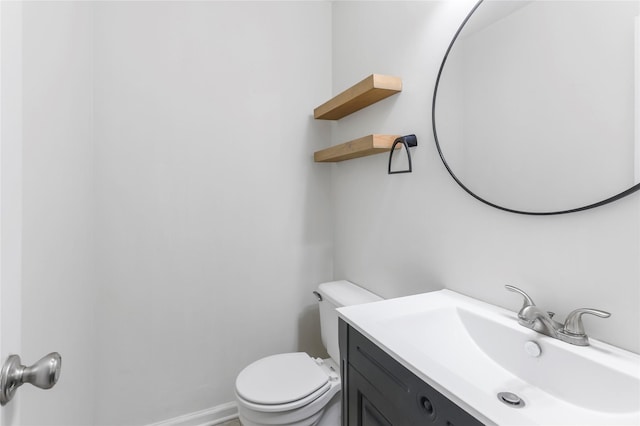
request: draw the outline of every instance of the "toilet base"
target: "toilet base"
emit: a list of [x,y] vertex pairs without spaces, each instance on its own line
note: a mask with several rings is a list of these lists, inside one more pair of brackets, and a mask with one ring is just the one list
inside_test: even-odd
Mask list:
[[341,397],[342,393],[338,392],[327,405],[323,413],[316,426],[339,426],[341,423]]
[[[341,392],[337,392],[327,404],[324,409],[305,419],[292,423],[283,424],[282,426],[337,426],[341,424]],[[252,422],[243,416],[240,411],[239,416],[240,423],[244,426],[278,426],[274,423],[270,424]]]
[[[283,426],[317,426],[322,413],[317,413],[317,414],[309,418],[293,423],[288,423]],[[240,423],[244,426],[268,426],[264,424],[256,423],[252,422],[241,415],[239,415]],[[275,425],[267,425],[270,426],[277,426]]]

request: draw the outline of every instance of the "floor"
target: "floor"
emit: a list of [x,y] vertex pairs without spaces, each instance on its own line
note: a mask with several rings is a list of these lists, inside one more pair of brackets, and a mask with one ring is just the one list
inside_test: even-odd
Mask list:
[[238,419],[234,419],[221,424],[218,426],[241,426],[241,424],[239,420]]

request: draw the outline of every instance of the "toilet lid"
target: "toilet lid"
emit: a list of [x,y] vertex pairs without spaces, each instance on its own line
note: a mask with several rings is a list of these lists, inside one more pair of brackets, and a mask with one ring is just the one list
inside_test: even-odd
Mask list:
[[304,398],[318,390],[328,383],[329,377],[308,354],[301,352],[274,355],[256,361],[245,368],[238,376],[236,380],[236,391],[240,397],[248,401],[259,404],[268,405],[286,404]]

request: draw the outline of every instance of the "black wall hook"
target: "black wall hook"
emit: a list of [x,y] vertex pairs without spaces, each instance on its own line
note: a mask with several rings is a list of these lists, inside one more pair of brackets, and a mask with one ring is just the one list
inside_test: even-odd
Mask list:
[[[412,164],[410,152],[408,147],[413,147],[417,146],[417,139],[415,134],[411,134],[404,136],[398,137],[393,143],[390,152],[388,167],[388,174],[411,173],[412,171]],[[392,159],[395,148],[398,143],[402,143],[404,146],[407,154],[408,162],[408,169],[404,170],[392,171],[391,168]]]

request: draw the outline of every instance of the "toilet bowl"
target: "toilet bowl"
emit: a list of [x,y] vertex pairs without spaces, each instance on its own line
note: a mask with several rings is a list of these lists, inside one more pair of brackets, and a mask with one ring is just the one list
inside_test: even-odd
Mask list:
[[292,426],[336,426],[340,424],[340,394],[341,384],[339,372],[338,323],[337,307],[383,300],[379,297],[347,281],[337,281],[321,284],[315,293],[319,300],[322,341],[330,355],[328,359],[313,358],[304,352],[277,354],[260,359],[245,367],[237,377],[235,391],[240,422],[245,426],[283,425]]
[[[339,405],[340,399],[335,397],[340,391],[339,367],[330,359],[325,360],[312,358],[306,353],[299,352],[275,355],[261,359],[251,364],[242,371],[236,380],[236,394],[240,420],[244,426],[273,425],[290,425],[303,426],[318,425],[331,403]],[[339,416],[335,421],[327,424],[339,425]]]

